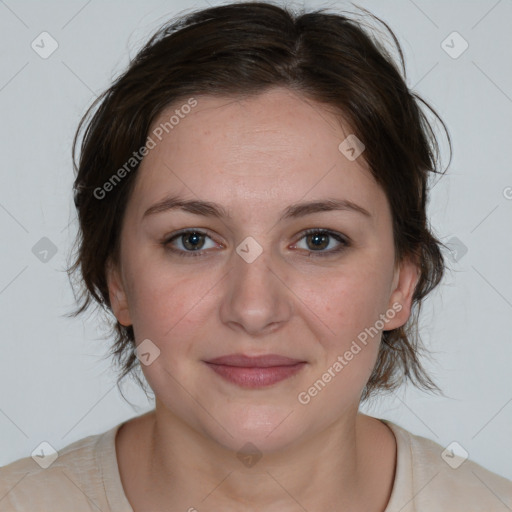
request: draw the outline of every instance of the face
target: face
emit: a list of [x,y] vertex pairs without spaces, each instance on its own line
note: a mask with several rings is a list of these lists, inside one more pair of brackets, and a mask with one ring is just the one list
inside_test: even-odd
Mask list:
[[[382,332],[403,325],[409,316],[411,299],[418,275],[416,266],[406,260],[395,268],[391,210],[386,197],[365,166],[364,153],[354,161],[338,148],[351,131],[325,108],[284,89],[275,89],[241,102],[230,98],[196,97],[198,104],[158,141],[142,161],[123,221],[120,265],[109,269],[108,278],[111,302],[116,318],[124,325],[133,325],[137,346],[145,340],[148,364],[140,364],[162,412],[228,448],[236,451],[249,440],[261,450],[271,451],[313,436],[357,412],[360,396],[376,362]],[[251,363],[244,369],[234,360],[217,366],[208,361],[231,354],[248,356],[277,355],[294,360]],[[184,209],[164,201],[172,197],[181,201],[209,202]],[[328,201],[342,205],[338,209],[300,206]],[[170,118],[177,105],[157,118],[151,131]]]

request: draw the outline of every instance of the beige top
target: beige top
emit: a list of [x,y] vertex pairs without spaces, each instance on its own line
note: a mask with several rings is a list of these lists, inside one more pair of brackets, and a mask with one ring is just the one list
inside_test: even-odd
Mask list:
[[[133,512],[123,490],[116,458],[115,437],[121,423],[106,432],[81,439],[60,450],[58,458],[45,470],[31,457],[20,459],[0,468],[0,512]],[[512,482],[490,471],[468,459],[455,469],[461,461],[452,451],[445,452],[444,460],[441,455],[445,450],[442,446],[426,438],[414,435],[390,421],[380,419],[392,429],[397,441],[397,465],[391,498],[384,512],[507,512],[512,510]]]

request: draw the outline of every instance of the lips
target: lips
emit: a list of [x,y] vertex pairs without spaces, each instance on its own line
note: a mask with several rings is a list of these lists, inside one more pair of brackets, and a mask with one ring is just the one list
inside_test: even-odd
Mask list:
[[299,372],[308,362],[274,354],[270,354],[261,356],[248,356],[241,354],[232,354],[205,361],[208,367],[225,380],[244,388],[249,388],[251,389],[270,386],[286,379]]
[[271,354],[259,356],[248,356],[241,354],[231,354],[206,361],[207,363],[230,366],[249,368],[265,368],[277,366],[292,366],[306,361],[303,361],[275,354]]

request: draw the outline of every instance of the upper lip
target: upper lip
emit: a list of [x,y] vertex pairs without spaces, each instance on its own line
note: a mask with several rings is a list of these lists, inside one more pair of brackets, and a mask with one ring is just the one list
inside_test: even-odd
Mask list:
[[291,358],[275,354],[269,354],[258,356],[249,356],[242,354],[230,354],[206,361],[207,363],[230,366],[241,367],[261,367],[261,368],[277,366],[290,366],[305,362],[301,360]]

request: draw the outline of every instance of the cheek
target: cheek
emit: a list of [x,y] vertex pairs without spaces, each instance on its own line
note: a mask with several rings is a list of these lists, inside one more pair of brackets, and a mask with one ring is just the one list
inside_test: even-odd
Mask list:
[[[326,360],[321,361],[321,371],[326,371],[337,361],[340,355],[343,359],[331,372],[337,369],[337,381],[339,385],[344,381],[362,389],[375,364],[380,344],[382,330],[386,330],[386,323],[382,318],[390,320],[392,316],[386,314],[389,297],[389,277],[386,269],[379,265],[362,265],[358,268],[353,267],[332,277],[325,288],[326,292],[316,302],[313,306],[324,323],[328,326],[330,335],[321,337]],[[339,364],[343,366],[342,372]]]
[[312,308],[325,322],[336,336],[340,336],[345,339],[349,336],[357,335],[362,329],[372,326],[386,310],[390,294],[389,285],[390,279],[388,269],[381,265],[364,265],[362,261],[360,265],[347,266],[337,272],[332,272],[320,287],[311,282],[304,294],[309,297],[309,301]]
[[324,421],[329,422],[336,418],[340,409],[352,406],[359,401],[362,392],[375,366],[379,350],[383,325],[381,315],[386,313],[387,301],[387,280],[383,278],[383,272],[381,268],[363,266],[360,271],[353,268],[332,276],[328,283],[324,283],[326,292],[319,293],[310,288],[310,307],[328,328],[320,330],[328,335],[317,333],[317,338],[323,346],[310,377],[301,389],[297,399],[300,404],[308,406],[304,409],[308,414],[325,416]]
[[180,278],[173,274],[169,277],[164,276],[164,272],[153,272],[147,268],[143,274],[139,274],[137,283],[133,289],[132,305],[134,309],[132,317],[135,338],[138,344],[147,339],[151,340],[157,348],[150,345],[155,352],[158,348],[158,357],[148,365],[140,365],[148,383],[155,393],[163,398],[171,409],[175,409],[177,404],[186,403],[188,399],[186,393],[181,393],[185,389],[194,389],[193,378],[197,370],[194,338],[201,340],[200,317],[205,315],[202,297],[206,290],[197,286],[205,281],[192,277]]
[[178,333],[190,328],[189,321],[194,315],[194,309],[200,306],[202,296],[208,288],[206,281],[191,277],[181,277],[171,274],[165,275],[165,272],[152,272],[148,268],[143,273],[139,275],[132,291],[130,308],[132,315],[135,335],[137,340],[147,338],[163,341],[175,338]]

